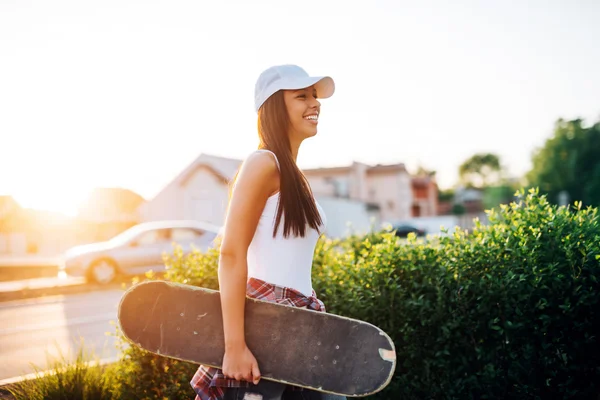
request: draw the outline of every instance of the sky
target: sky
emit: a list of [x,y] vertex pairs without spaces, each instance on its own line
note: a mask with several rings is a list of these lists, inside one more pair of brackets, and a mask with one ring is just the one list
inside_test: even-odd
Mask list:
[[241,159],[257,147],[256,114],[253,109],[254,84],[261,71],[275,64],[298,64],[312,75],[330,75],[336,83],[335,96],[323,100],[317,136],[302,144],[298,160],[299,167],[340,166],[356,161],[368,163],[405,163],[411,172],[420,165],[435,171],[442,190],[456,184],[459,164],[477,152],[496,152],[511,175],[520,177],[529,169],[532,151],[550,137],[557,118],[582,118],[590,123],[600,119],[600,54],[597,44],[600,33],[600,2],[594,0],[470,1],[363,1],[339,0],[298,1],[102,0],[0,0],[0,194],[12,195],[22,206],[75,214],[78,205],[94,187],[124,187],[150,199],[202,152]]

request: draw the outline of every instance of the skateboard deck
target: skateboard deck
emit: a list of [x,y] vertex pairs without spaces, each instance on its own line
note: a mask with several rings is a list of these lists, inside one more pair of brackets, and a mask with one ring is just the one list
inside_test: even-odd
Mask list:
[[[390,382],[396,366],[395,346],[387,334],[375,326],[366,322],[326,313],[253,299],[247,297],[245,305],[245,334],[247,345],[256,358],[263,379],[294,385],[323,392],[352,397],[366,396],[380,391]],[[126,291],[119,304],[118,321],[124,336],[132,343],[152,353],[188,362],[221,368],[224,352],[224,338],[221,309],[220,294],[215,290],[163,281],[151,281],[137,284]]]

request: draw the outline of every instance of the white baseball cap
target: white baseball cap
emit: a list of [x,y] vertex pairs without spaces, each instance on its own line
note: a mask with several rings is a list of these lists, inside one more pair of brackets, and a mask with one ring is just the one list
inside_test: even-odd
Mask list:
[[305,88],[314,85],[316,89],[319,98],[328,98],[333,95],[335,88],[334,82],[332,78],[327,76],[312,77],[300,67],[295,65],[281,65],[271,67],[261,73],[255,85],[255,111],[257,112],[265,101],[272,95],[280,90],[296,90]]

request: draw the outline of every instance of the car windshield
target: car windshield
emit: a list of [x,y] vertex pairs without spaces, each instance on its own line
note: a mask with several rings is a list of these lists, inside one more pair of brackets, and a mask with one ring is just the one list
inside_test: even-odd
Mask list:
[[145,230],[135,226],[119,234],[108,240],[108,242],[114,245],[120,245],[124,244],[128,242],[137,236]]

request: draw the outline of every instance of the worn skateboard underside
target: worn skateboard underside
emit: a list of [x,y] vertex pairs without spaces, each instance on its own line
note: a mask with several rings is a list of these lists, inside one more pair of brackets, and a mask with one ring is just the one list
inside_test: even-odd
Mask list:
[[[263,378],[347,396],[365,396],[381,390],[391,379],[396,363],[393,343],[385,333],[371,324],[330,314],[280,305],[246,298],[245,336],[248,346],[257,359]],[[219,292],[202,288],[159,281],[140,283],[128,290],[122,299],[119,308],[119,322],[124,335],[133,343],[151,352],[165,356],[213,367],[221,367],[224,353],[224,341],[220,297]]]

